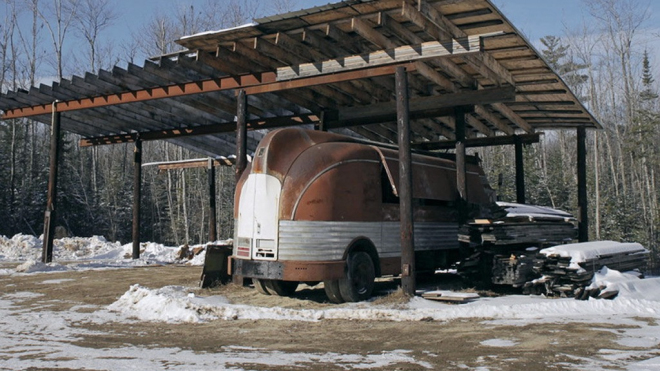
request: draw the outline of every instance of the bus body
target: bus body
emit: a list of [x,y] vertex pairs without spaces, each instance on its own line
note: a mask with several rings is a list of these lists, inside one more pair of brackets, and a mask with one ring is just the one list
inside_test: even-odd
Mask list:
[[[259,291],[268,294],[285,294],[301,282],[323,282],[339,293],[337,283],[360,285],[376,276],[399,274],[401,270],[401,257],[398,193],[398,151],[380,147],[337,134],[293,128],[274,130],[264,137],[257,148],[252,162],[244,172],[237,184],[235,199],[235,234],[231,268],[234,275],[252,278]],[[457,260],[459,244],[457,238],[458,226],[456,176],[455,161],[448,159],[412,154],[414,222],[414,240],[417,270],[432,270],[449,265]],[[467,200],[470,208],[480,215],[493,200],[494,194],[477,162],[467,161]],[[326,292],[332,301],[354,301],[350,293],[334,300],[326,287]]]

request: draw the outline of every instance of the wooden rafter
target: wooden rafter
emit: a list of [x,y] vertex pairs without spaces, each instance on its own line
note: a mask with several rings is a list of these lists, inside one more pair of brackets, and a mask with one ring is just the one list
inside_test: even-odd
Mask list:
[[417,45],[405,45],[360,55],[352,56],[320,62],[307,63],[296,66],[278,68],[277,73],[278,80],[288,80],[322,74],[327,74],[384,65],[388,65],[397,63],[456,55],[481,51],[479,36],[472,36],[463,39],[444,42],[433,41],[421,43]]
[[[413,99],[409,103],[410,117],[416,119],[453,115],[453,107],[464,106],[472,106],[479,102],[486,104],[490,102],[501,102],[513,100],[515,96],[515,90],[512,86],[502,88],[495,88],[476,91],[468,91],[452,94],[438,95]],[[329,127],[341,127],[382,122],[393,122],[396,118],[396,108],[387,102],[366,106],[345,108],[337,112],[336,116],[327,115]]]
[[[483,147],[490,146],[513,145],[518,141],[523,144],[529,144],[538,143],[540,140],[540,135],[538,132],[533,134],[528,134],[504,136],[486,137],[474,138],[466,139],[465,143],[466,147]],[[451,149],[455,148],[455,141],[451,140],[446,141],[414,143],[413,147],[420,150],[438,150]]]
[[[190,127],[134,133],[111,135],[80,139],[80,147],[134,142],[138,139],[144,141],[148,141],[169,139],[232,132],[236,130],[236,122],[228,122],[219,124]],[[265,129],[279,127],[318,123],[320,118],[312,113],[308,115],[303,115],[251,120],[247,122],[249,130]]]

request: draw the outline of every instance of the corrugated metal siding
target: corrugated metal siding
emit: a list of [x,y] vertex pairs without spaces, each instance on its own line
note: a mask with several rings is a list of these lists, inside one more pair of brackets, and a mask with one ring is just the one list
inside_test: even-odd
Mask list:
[[[348,245],[358,237],[366,237],[373,242],[381,258],[400,256],[400,229],[399,222],[329,222],[307,221],[280,221],[278,260],[298,260],[302,261],[341,260]],[[416,251],[454,249],[458,248],[458,241],[457,237],[458,227],[455,223],[421,223],[415,223],[415,247]]]

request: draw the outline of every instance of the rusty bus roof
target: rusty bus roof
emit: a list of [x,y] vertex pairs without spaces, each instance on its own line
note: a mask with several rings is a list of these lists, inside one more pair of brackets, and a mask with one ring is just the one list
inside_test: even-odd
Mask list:
[[315,123],[323,118],[334,128],[342,127],[370,140],[396,143],[396,125],[393,120],[394,90],[393,66],[406,66],[409,71],[413,140],[419,143],[455,138],[453,106],[473,106],[467,115],[468,137],[491,137],[567,128],[601,128],[599,123],[534,47],[489,0],[429,0],[425,1],[377,0],[348,0],[337,3],[259,19],[250,25],[184,37],[176,41],[187,50],[146,60],[143,66],[130,65],[73,77],[52,84],[0,94],[0,106],[4,119],[26,117],[48,124],[54,101],[56,110],[62,111],[62,129],[84,136],[83,145],[130,142],[136,139],[165,139],[207,155],[227,154],[233,148],[236,110],[236,90],[245,88],[248,94],[250,128],[255,129]]

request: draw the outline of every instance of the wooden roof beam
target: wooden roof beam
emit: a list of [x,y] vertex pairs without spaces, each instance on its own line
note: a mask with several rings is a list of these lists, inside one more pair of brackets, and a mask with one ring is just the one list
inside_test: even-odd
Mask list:
[[[282,80],[279,73],[279,68],[288,66],[300,64],[300,61],[295,54],[288,52],[274,44],[264,38],[254,38],[254,49],[259,53],[269,57],[277,62],[283,64],[278,66],[274,64],[271,67],[277,68],[278,80]],[[353,98],[348,94],[331,86],[323,85],[313,87],[312,89],[334,101],[334,105],[350,105],[354,104]]]
[[[467,53],[475,53],[480,50],[479,37],[475,36],[458,41],[454,40],[446,42],[432,41],[414,45],[403,45],[375,51],[360,55],[348,56],[333,59],[316,61],[278,68],[278,80],[288,80],[316,75],[333,73],[412,61],[416,61]],[[465,48],[455,48],[457,44],[465,45]]]
[[[137,133],[110,135],[80,139],[80,146],[83,147],[133,142],[138,138],[144,141],[148,141],[170,139],[195,136],[216,134],[232,132],[236,130],[236,121],[217,124],[187,127],[172,129],[157,130]],[[254,119],[247,122],[249,130],[254,130],[288,126],[294,126],[307,124],[311,124],[319,122],[319,117],[313,114],[282,117],[277,117],[262,119]]]
[[[414,23],[423,29],[433,37],[438,39],[455,38],[462,38],[468,36],[464,32],[438,11],[432,6],[425,1],[419,0],[417,8],[405,2],[402,7],[402,14]],[[485,52],[462,56],[464,60],[481,75],[494,82],[499,85],[508,84],[515,85],[512,75],[496,60],[491,56]],[[452,74],[457,77],[462,73],[455,68],[451,70]],[[461,81],[468,81],[466,76],[460,76]]]
[[397,143],[397,135],[388,130],[382,130],[385,129],[377,125],[368,125],[366,126],[360,126],[352,127],[351,130],[362,136],[371,140],[382,142]]
[[[276,37],[275,44],[283,49],[292,55],[295,55],[308,61],[321,61],[329,59],[325,55],[307,46],[300,41],[294,39],[294,38],[283,32],[279,32]],[[368,91],[355,87],[349,82],[340,82],[335,85],[339,90],[344,92],[355,98],[363,103],[370,103],[374,96]],[[303,63],[294,69],[299,70],[307,63]],[[280,68],[278,70],[278,79],[281,79],[280,72],[284,69]],[[298,77],[303,77],[299,73]],[[287,80],[291,78],[283,78]]]
[[472,126],[474,128],[483,134],[487,136],[495,136],[495,132],[488,127],[488,126],[484,124],[477,118],[473,115],[469,113],[466,117],[468,125]]
[[[437,20],[433,23],[429,18],[410,5],[404,2],[402,9],[402,14],[407,17],[410,21],[427,30],[439,27],[436,22],[453,24],[452,22],[445,19],[439,14],[432,14],[429,16]],[[463,70],[450,60],[446,59],[443,65],[450,73],[455,78],[465,85],[470,86],[476,86],[477,82]],[[422,41],[419,37],[403,27],[397,22],[388,18],[388,16],[381,16],[381,22],[401,37],[413,42]],[[507,125],[490,113],[482,106],[478,106],[479,111],[488,115],[483,118],[490,122],[499,129],[506,133],[512,134],[513,130]],[[476,118],[468,117],[468,124],[486,135],[494,135],[494,132]],[[384,36],[380,37],[376,36],[381,34],[370,35],[372,42],[381,42],[392,46],[393,42],[383,40]],[[443,33],[439,33],[430,35],[436,38],[445,38],[450,37],[447,32]],[[444,88],[454,92],[458,90],[450,81],[450,85],[445,85]],[[477,101],[476,105],[482,104]],[[433,11],[427,11],[428,14]]]
[[333,24],[327,24],[322,27],[321,31],[328,37],[332,39],[336,42],[338,46],[347,51],[351,54],[356,54],[360,52],[360,50],[357,46],[357,43],[354,43],[351,36],[348,35],[341,30]]
[[507,106],[501,103],[495,103],[490,105],[504,116],[519,127],[525,131],[529,133],[534,133],[534,129],[528,122],[523,119],[511,109]]
[[[351,29],[365,39],[380,48],[387,49],[393,49],[399,46],[374,29],[363,20],[359,18],[353,18],[351,22]],[[424,95],[428,94],[429,87],[414,76],[409,76],[409,83],[411,87]],[[420,74],[424,76],[424,73],[429,74],[429,67],[422,62],[414,62],[414,65]],[[443,85],[451,82],[445,79],[447,81],[441,81]],[[422,71],[418,70],[421,66]]]
[[[237,65],[241,59],[238,53],[218,45],[215,58],[205,53],[200,53],[197,55],[198,61],[206,64],[220,71],[230,75],[239,75],[245,68]],[[321,112],[322,108],[313,100],[309,98],[310,92],[289,92],[283,91],[278,94],[280,98],[287,100],[296,105],[308,108],[310,110],[316,112]],[[257,70],[263,70],[266,68],[249,60],[248,64],[253,63],[257,66]]]
[[514,135],[515,131],[511,126],[504,122],[483,106],[476,106],[475,109],[475,113],[490,123],[499,130],[503,132],[508,135]]
[[[466,88],[476,88],[477,83],[475,79],[449,59],[445,58],[436,58],[425,62],[441,70],[446,74],[456,79],[459,84]],[[392,33],[396,35],[406,43],[419,44],[423,43],[424,40],[385,13],[381,13],[379,19],[380,25],[384,27]],[[457,87],[445,86],[447,91],[456,91]]]
[[[519,140],[522,144],[529,144],[538,143],[540,140],[540,134],[536,133],[537,134],[513,135],[507,136],[485,137],[474,138],[466,139],[465,144],[466,147],[485,147],[490,146],[513,145]],[[427,142],[416,143],[412,145],[414,148],[420,150],[436,150],[451,149],[455,148],[455,141],[451,140],[449,141]]]
[[[428,138],[432,140],[436,140],[441,136],[446,138],[455,139],[455,135],[454,130],[455,126],[447,125],[448,121],[444,119],[453,119],[453,116],[447,116],[443,117],[430,118],[426,119],[414,120],[415,122],[419,122],[425,125],[433,127],[435,134],[434,138]],[[451,130],[446,127],[452,128]]]
[[351,70],[344,72],[340,72],[332,74],[320,75],[304,78],[245,87],[246,94],[258,94],[277,91],[300,88],[318,85],[334,83],[344,81],[348,81],[356,79],[362,79],[380,76],[386,76],[393,75],[398,66],[405,66],[410,71],[415,71],[415,64],[405,63],[389,65],[360,70]]
[[[471,106],[477,103],[475,102],[484,103],[500,102],[514,99],[515,91],[512,87],[506,87],[463,92],[425,97],[410,100],[409,107],[411,119],[427,118],[443,116],[453,114],[453,108],[459,106]],[[390,122],[396,120],[396,107],[389,102],[374,104],[367,106],[345,108],[337,112],[336,116],[326,115],[330,123],[330,127],[338,127],[370,124],[368,123]]]
[[[179,67],[181,65],[168,59],[162,59],[158,68],[155,64],[146,63],[142,71],[134,71],[134,75],[142,77],[148,77],[160,85],[165,85],[175,83],[176,81],[199,80],[210,77],[208,76],[188,76],[189,71],[183,72]],[[236,101],[232,96],[219,94],[214,97],[214,101],[209,104],[196,99],[196,97],[186,97],[181,103],[212,116],[221,117],[226,120],[230,120],[235,116],[236,106]],[[265,113],[257,107],[252,105],[248,107],[249,113],[261,116]],[[223,76],[209,76],[215,78]]]
[[[479,56],[469,55],[463,57],[471,66],[481,66],[478,70],[481,74],[499,84],[506,82],[515,87],[515,82],[511,73],[491,56],[483,56],[487,53],[483,53]],[[466,35],[464,32],[424,0],[417,0],[418,10],[423,16],[436,26],[439,31],[451,37],[461,37]],[[533,133],[534,129],[523,119],[504,104],[492,105],[496,109],[517,126],[529,133]],[[492,122],[489,118],[485,119]]]
[[[319,31],[307,28],[304,28],[300,35],[302,43],[321,52],[328,59],[341,57],[352,54],[326,38]],[[380,101],[387,101],[392,98],[391,83],[386,87],[378,85],[378,81],[356,80],[348,82],[362,91],[368,92],[371,96]]]
[[[178,57],[176,63],[182,65],[183,67],[198,71],[206,76],[215,77],[215,78],[225,76],[226,73],[204,62],[209,60],[220,61],[219,58],[213,56],[207,52],[199,50],[194,57]],[[270,111],[287,111],[294,114],[302,113],[301,106],[274,95],[263,95],[259,97],[254,96],[250,99],[258,100],[258,105]],[[286,113],[281,113],[277,115],[286,115]]]

